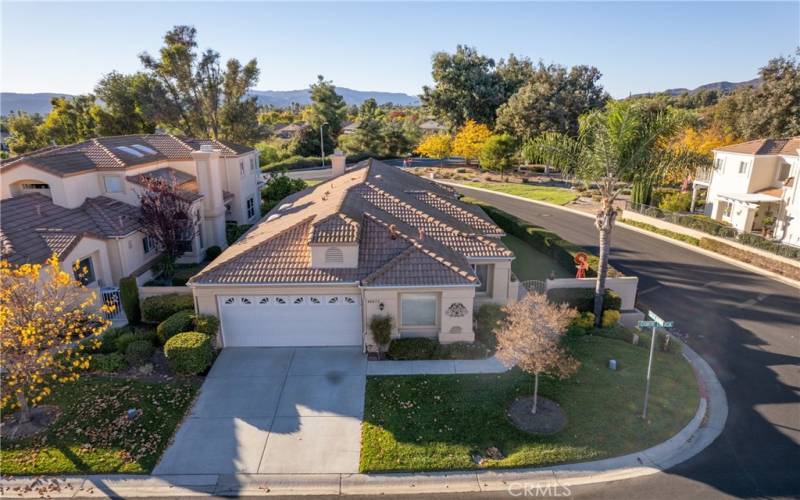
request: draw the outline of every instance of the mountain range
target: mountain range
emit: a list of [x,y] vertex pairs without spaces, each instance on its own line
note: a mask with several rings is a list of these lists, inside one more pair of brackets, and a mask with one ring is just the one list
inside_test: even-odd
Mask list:
[[731,82],[725,81],[715,82],[699,86],[693,89],[683,88],[677,88],[667,89],[661,92],[636,94],[632,97],[659,94],[666,94],[672,96],[678,96],[687,93],[690,95],[694,95],[702,91],[706,91],[715,90],[721,93],[728,93],[742,87],[753,86],[758,86],[761,82],[761,78],[757,78],[742,82]]
[[[50,100],[54,97],[72,97],[72,95],[63,93],[25,93],[4,92],[0,94],[0,114],[5,115],[12,111],[23,111],[29,113],[47,114],[51,108]],[[418,97],[403,93],[372,91],[361,91],[337,86],[336,91],[342,96],[348,105],[359,105],[369,98],[374,98],[378,104],[392,103],[404,106],[417,106],[421,103]],[[277,107],[287,107],[294,103],[305,105],[310,104],[310,92],[307,88],[300,90],[281,91],[267,90],[253,90],[249,94],[257,97],[258,103],[262,105],[269,105]]]

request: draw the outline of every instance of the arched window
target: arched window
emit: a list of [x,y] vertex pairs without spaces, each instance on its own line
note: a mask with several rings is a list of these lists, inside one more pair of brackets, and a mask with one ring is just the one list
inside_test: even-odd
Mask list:
[[338,264],[343,263],[344,257],[341,248],[337,247],[328,247],[325,252],[325,262],[331,264]]

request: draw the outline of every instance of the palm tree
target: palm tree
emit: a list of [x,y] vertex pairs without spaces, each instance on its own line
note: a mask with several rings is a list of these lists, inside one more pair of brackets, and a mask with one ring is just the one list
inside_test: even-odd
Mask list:
[[599,326],[602,316],[603,296],[608,270],[608,259],[612,232],[617,214],[614,203],[624,187],[619,183],[654,183],[660,179],[667,168],[688,161],[688,156],[668,146],[667,142],[678,132],[685,121],[685,115],[669,108],[658,110],[647,109],[634,103],[618,101],[608,104],[604,110],[595,111],[581,117],[579,135],[574,137],[555,132],[545,133],[529,143],[526,149],[541,162],[558,168],[563,172],[597,185],[601,195],[601,206],[596,215],[595,224],[599,232],[599,261],[594,310],[596,320]]

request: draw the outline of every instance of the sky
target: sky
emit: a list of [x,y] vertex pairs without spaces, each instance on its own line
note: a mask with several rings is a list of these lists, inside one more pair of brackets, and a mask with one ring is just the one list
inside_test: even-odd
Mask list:
[[224,58],[257,59],[261,72],[258,90],[290,90],[308,87],[320,73],[340,86],[363,90],[395,91],[418,95],[423,85],[431,85],[431,55],[438,51],[454,51],[457,44],[473,45],[483,54],[498,59],[513,53],[549,63],[594,65],[604,74],[600,82],[613,97],[677,87],[691,88],[714,81],[743,81],[756,77],[758,69],[773,57],[793,54],[800,41],[800,0],[777,3],[723,2],[694,3],[686,2],[572,2],[546,3],[455,2],[283,3],[259,2],[103,2],[1,2],[0,90],[7,92],[60,92],[73,94],[90,92],[100,76],[111,71],[133,72],[141,68],[137,55],[143,51],[158,52],[163,34],[175,24],[195,25],[200,49],[213,48]]

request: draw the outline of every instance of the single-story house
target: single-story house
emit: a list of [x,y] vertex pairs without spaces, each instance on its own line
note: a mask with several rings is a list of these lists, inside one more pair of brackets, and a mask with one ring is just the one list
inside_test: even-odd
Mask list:
[[197,312],[219,316],[221,323],[219,346],[359,346],[375,349],[368,327],[373,316],[389,315],[393,320],[393,337],[431,337],[443,343],[474,340],[473,309],[485,301],[501,304],[516,300],[519,286],[510,269],[514,255],[499,239],[505,234],[479,207],[460,202],[454,190],[370,158],[345,171],[344,155],[335,158],[333,178],[285,199],[201,272],[190,279]]

